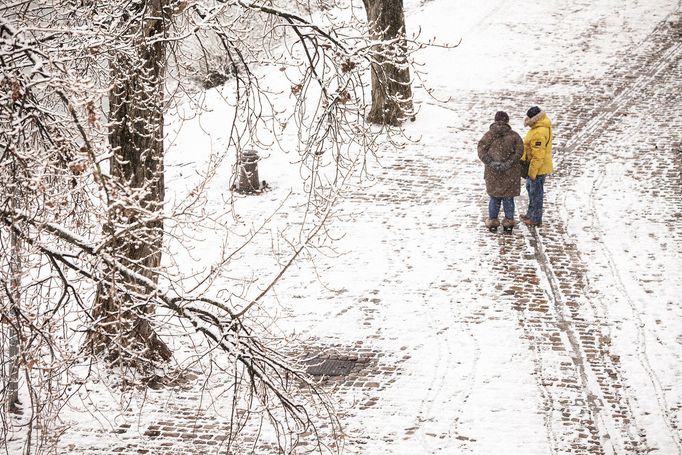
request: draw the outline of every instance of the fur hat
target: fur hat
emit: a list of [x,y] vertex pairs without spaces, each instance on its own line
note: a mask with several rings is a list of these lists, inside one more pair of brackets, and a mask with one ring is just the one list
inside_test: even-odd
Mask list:
[[527,111],[526,116],[531,119],[541,112],[541,109],[537,106],[533,106]]
[[532,127],[542,116],[543,118],[544,112],[537,106],[532,106],[527,112],[526,116],[524,120],[524,125],[528,127]]
[[498,111],[495,115],[494,120],[495,122],[499,122],[499,121],[507,123],[509,122],[509,117],[507,113],[503,111]]

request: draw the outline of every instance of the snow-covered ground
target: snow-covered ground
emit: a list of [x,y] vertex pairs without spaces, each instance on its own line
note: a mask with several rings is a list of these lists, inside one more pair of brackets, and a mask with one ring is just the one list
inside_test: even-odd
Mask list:
[[[529,1],[407,0],[407,28],[449,42],[462,41],[456,49],[429,48],[418,55],[434,97],[415,86],[417,121],[406,125],[407,135],[419,140],[401,149],[384,149],[371,170],[376,180],[350,194],[333,225],[334,233],[344,234],[335,245],[336,254],[298,262],[263,303],[263,311],[278,315],[278,330],[291,338],[291,350],[329,350],[357,362],[351,374],[328,381],[345,432],[345,454],[640,454],[682,455],[682,233],[676,223],[682,221],[682,58],[682,14],[678,0]],[[511,236],[490,233],[481,227],[488,203],[475,146],[499,109],[509,112],[512,125],[522,135],[525,110],[536,104],[545,109],[554,123],[556,174],[547,179],[544,226],[532,231],[520,226]],[[102,428],[89,416],[70,413],[57,453],[137,453],[219,453],[219,446],[204,445],[224,426],[219,411],[208,429],[187,424],[203,392],[187,390],[178,395],[150,390],[141,420],[130,414],[113,420],[119,427]],[[249,269],[233,270],[235,280],[249,279],[254,295],[278,270],[273,241],[288,224],[294,231],[302,216],[296,208],[301,196],[294,156],[274,153],[260,163],[260,174],[273,188],[264,195],[238,199],[234,206],[246,235],[284,201],[284,211],[242,254]],[[170,203],[201,164],[202,152],[225,149],[225,109],[215,90],[207,92],[208,112],[183,124],[168,151]],[[217,258],[220,252],[215,239],[201,234],[190,256]],[[215,180],[213,207],[229,207],[226,177]],[[174,415],[169,403],[183,404],[185,412]],[[525,209],[525,197],[517,199],[517,210]]]
[[[363,213],[348,224],[341,249],[351,253],[318,266],[329,288],[347,291],[335,294],[300,280],[311,294],[309,311],[292,310],[292,324],[324,343],[346,346],[351,352],[359,341],[399,370],[368,377],[382,385],[377,392],[357,378],[345,401],[367,404],[348,411],[349,453],[422,453],[529,454],[566,453],[682,453],[682,405],[680,236],[674,224],[680,215],[680,76],[680,19],[678,2],[494,2],[430,2],[408,5],[409,26],[452,43],[463,37],[456,50],[431,49],[421,54],[436,101],[418,91],[420,115],[407,131],[422,140],[406,150],[386,150],[376,187],[349,200],[348,209]],[[510,238],[488,234],[481,226],[486,200],[475,146],[497,110],[506,110],[521,134],[523,114],[530,105],[540,104],[555,122],[557,173],[548,180],[545,226],[533,233],[522,227]],[[525,209],[525,197],[517,205]]]

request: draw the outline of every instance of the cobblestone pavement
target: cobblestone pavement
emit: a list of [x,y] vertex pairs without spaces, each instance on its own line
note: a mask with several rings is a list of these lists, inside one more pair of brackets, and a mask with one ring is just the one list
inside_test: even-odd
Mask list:
[[[682,453],[679,339],[674,341],[680,330],[679,292],[682,281],[679,267],[670,268],[682,248],[679,230],[673,223],[680,217],[680,114],[680,63],[682,26],[678,12],[664,19],[643,42],[619,51],[618,64],[606,72],[607,79],[577,80],[558,73],[532,74],[524,91],[466,93],[439,107],[477,119],[488,119],[502,100],[524,100],[515,111],[524,112],[529,100],[551,108],[556,125],[556,175],[549,179],[545,225],[535,230],[518,230],[511,236],[491,236],[479,226],[486,209],[476,159],[452,153],[451,144],[461,140],[465,149],[474,151],[476,137],[468,133],[471,125],[450,125],[450,140],[425,142],[443,145],[384,157],[384,171],[379,179],[381,191],[355,197],[354,204],[371,204],[369,219],[378,219],[388,203],[399,221],[395,235],[383,233],[381,242],[389,245],[374,254],[390,254],[400,271],[385,270],[385,288],[400,288],[400,293],[381,292],[402,304],[383,309],[424,321],[413,350],[423,364],[420,376],[418,361],[404,369],[414,377],[397,381],[410,392],[380,401],[382,412],[403,423],[404,431],[389,431],[383,441],[393,448],[380,453],[399,453],[405,447],[425,453],[528,453],[589,454]],[[481,393],[501,394],[491,384],[494,379],[476,377],[498,346],[485,335],[512,329],[503,324],[514,319],[526,348],[530,350],[538,403],[537,426],[528,421],[527,428],[543,428],[542,441],[509,422],[511,409],[489,409],[499,417],[482,416]],[[645,235],[651,240],[648,251],[668,251],[666,258],[637,257],[642,248],[630,243]],[[371,325],[388,341],[383,349],[390,353],[392,341],[410,337],[386,334],[390,331],[376,319]],[[631,198],[630,213],[610,213],[613,199]],[[412,238],[411,230],[422,230],[422,242],[406,246],[400,238]],[[459,250],[458,259],[474,267],[447,263],[448,252]],[[498,396],[525,418],[519,400]],[[410,263],[429,263],[427,273],[411,270]],[[427,391],[410,390],[411,384],[428,384]],[[500,371],[495,379],[504,383],[510,372]],[[500,360],[501,370],[520,366]],[[383,431],[378,426],[357,441]],[[581,84],[580,92],[560,89]],[[408,414],[415,405],[420,411],[416,417]],[[478,302],[458,296],[479,295]],[[662,228],[647,234],[653,223]],[[396,440],[417,441],[414,447]],[[559,89],[542,91],[543,84]],[[525,355],[514,351],[509,358]]]
[[[344,428],[346,454],[641,454],[682,455],[682,266],[682,233],[678,224],[682,219],[682,18],[678,7],[643,39],[618,48],[602,78],[582,77],[578,67],[527,73],[525,79],[505,89],[451,93],[449,102],[421,99],[422,113],[407,132],[420,137],[423,118],[433,119],[439,132],[403,149],[385,150],[375,184],[354,193],[346,204],[340,226],[347,237],[338,243],[343,255],[315,262],[321,281],[304,265],[287,280],[300,283],[296,293],[278,295],[282,301],[320,301],[312,310],[289,309],[284,315],[310,345],[334,352],[332,359],[353,364],[346,373],[323,382],[337,405]],[[491,234],[482,227],[487,202],[475,145],[501,103],[518,118],[532,103],[545,107],[555,123],[556,174],[547,180],[545,224],[538,229],[517,228],[512,235]],[[84,442],[73,435],[63,439],[60,453],[224,453],[230,428],[228,410],[199,405],[215,398],[200,394],[195,388],[181,386],[166,403],[153,403],[144,420],[94,431],[95,440],[113,431],[117,442]],[[585,52],[601,43],[600,27],[580,23],[565,10],[556,22],[579,30],[580,41],[551,42],[559,56]],[[276,453],[273,448],[242,446],[235,453]],[[540,27],[528,38],[540,40],[547,31]],[[576,10],[592,7],[585,1],[573,3]],[[503,2],[490,14],[503,14]],[[622,8],[644,8],[639,1]],[[523,196],[516,209],[526,207]]]

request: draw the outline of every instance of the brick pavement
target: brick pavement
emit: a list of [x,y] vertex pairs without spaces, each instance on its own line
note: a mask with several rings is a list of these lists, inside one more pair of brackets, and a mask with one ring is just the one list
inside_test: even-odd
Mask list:
[[[597,185],[605,180],[605,166],[618,162],[626,166],[625,174],[635,179],[632,198],[659,197],[658,204],[646,204],[636,216],[655,223],[680,217],[679,116],[674,112],[680,105],[680,16],[675,14],[660,24],[639,46],[622,50],[621,64],[608,71],[609,79],[579,82],[588,86],[582,94],[537,96],[531,89],[525,93],[481,93],[450,101],[471,118],[486,118],[499,99],[534,99],[538,104],[556,109],[557,139],[557,173],[549,184],[547,224],[536,231],[499,238],[499,254],[507,259],[500,264],[492,261],[487,264],[503,296],[497,304],[508,303],[517,313],[518,323],[534,357],[535,375],[543,404],[545,429],[552,453],[647,453],[658,450],[680,450],[680,390],[671,374],[663,384],[661,366],[653,367],[653,357],[648,354],[642,310],[624,288],[614,256],[607,260],[611,281],[620,281],[620,297],[596,287],[589,275],[592,266],[566,226],[572,216],[592,219],[588,234],[598,244],[603,234],[596,205],[604,199],[595,189],[584,213],[567,208],[566,193],[575,192],[575,180],[586,175]],[[411,200],[420,204],[439,204],[444,194],[459,207],[474,195],[475,184],[469,180],[475,164],[469,160],[452,162],[449,175],[432,169],[432,163],[448,157],[431,149],[404,159],[395,156],[396,164],[384,164],[387,174],[379,178],[386,189],[382,197],[399,206]],[[609,316],[614,300],[629,307],[630,322],[638,327],[634,352],[613,345],[617,322]],[[630,375],[640,373],[648,378],[643,382],[655,395],[652,408],[644,402]],[[576,84],[576,80],[546,73],[538,79],[545,85]],[[472,325],[491,318],[489,307],[467,318]],[[681,247],[678,229],[672,228],[667,243],[678,253]],[[650,440],[647,433],[653,420],[662,426],[664,435]],[[623,367],[620,355],[637,358],[637,372]],[[476,240],[483,256],[497,253],[489,251],[490,239],[481,237]],[[458,438],[458,449],[472,450],[472,439]],[[450,228],[478,228],[468,220],[459,220]],[[630,115],[640,122],[625,128],[622,119]],[[424,446],[434,452],[449,445]],[[475,142],[465,140],[464,146],[474,151]],[[679,313],[670,325],[673,329],[680,324]],[[645,287],[656,280],[637,280]],[[512,252],[525,253],[507,261]],[[659,155],[652,159],[652,145]],[[570,212],[568,220],[560,211]],[[626,213],[623,223],[630,224]],[[440,437],[452,437],[452,431]],[[627,232],[634,239],[637,232]],[[640,268],[639,273],[651,272]]]
[[[555,117],[558,132],[556,148],[558,173],[552,177],[546,215],[550,222],[525,239],[532,246],[539,269],[533,264],[506,264],[503,275],[515,277],[503,290],[511,295],[530,348],[536,352],[537,374],[546,408],[551,414],[548,431],[558,453],[646,453],[661,449],[648,441],[644,413],[633,410],[638,400],[637,391],[628,386],[618,350],[613,347],[609,305],[615,297],[596,289],[587,277],[589,265],[562,221],[574,216],[593,219],[590,233],[597,242],[602,235],[594,201],[587,208],[591,213],[573,211],[566,217],[559,212],[567,209],[564,191],[575,191],[573,179],[589,173],[599,184],[604,182],[604,167],[616,161],[628,162],[625,174],[638,181],[632,192],[643,192],[646,198],[659,197],[659,204],[648,204],[633,215],[654,222],[674,218],[679,211],[679,166],[675,166],[680,117],[673,112],[680,103],[680,16],[675,15],[655,29],[639,49],[624,52],[631,64],[613,68],[607,81],[593,80],[583,97],[572,97],[571,101],[538,97],[539,105],[560,107]],[[659,419],[668,433],[668,450],[680,450],[679,406],[680,390],[661,384],[646,352],[640,309],[625,294],[639,329],[637,352],[641,369],[649,378],[649,386],[656,391]],[[672,229],[669,246],[680,251],[679,230]],[[622,117],[637,116],[641,121],[627,129],[622,126]],[[676,391],[674,402],[665,399],[665,389]],[[620,280],[612,257],[609,271]],[[564,84],[563,79],[553,80],[548,74],[545,83]],[[595,191],[589,195],[594,199],[604,197]],[[628,224],[628,214],[623,214],[624,221],[615,221]],[[640,122],[651,113],[651,121]],[[540,281],[544,284],[541,288],[532,285]],[[546,368],[556,362],[560,368]],[[545,371],[562,373],[549,375]]]
[[[354,362],[350,374],[323,379],[322,384],[332,395],[345,429],[344,445],[347,453],[489,453],[492,447],[510,453],[597,454],[682,453],[679,441],[682,412],[682,392],[674,380],[679,377],[679,366],[663,371],[660,358],[679,360],[679,330],[682,312],[674,301],[645,301],[681,277],[655,258],[631,258],[628,266],[606,241],[616,235],[602,216],[617,185],[609,182],[614,168],[631,182],[632,198],[641,203],[635,214],[624,214],[619,221],[623,236],[631,240],[642,234],[675,255],[682,254],[682,233],[673,223],[682,217],[682,143],[680,38],[682,27],[679,14],[668,17],[642,42],[621,50],[619,64],[607,72],[609,78],[588,80],[560,73],[531,74],[523,89],[455,94],[444,109],[470,119],[463,126],[444,118],[442,136],[422,139],[432,146],[413,145],[404,150],[386,150],[375,185],[351,196],[346,206],[353,222],[341,223],[350,236],[371,236],[371,255],[361,253],[318,262],[321,272],[341,271],[333,291],[308,280],[305,269],[293,274],[306,285],[307,298],[326,302],[298,323],[309,338],[299,349],[307,353],[328,352],[331,359]],[[521,227],[511,235],[492,235],[482,228],[486,199],[475,149],[480,120],[488,118],[502,99],[522,113],[531,99],[550,110],[556,125],[557,174],[548,180],[546,224],[534,232]],[[196,390],[204,378],[187,378],[165,402],[150,390],[144,421],[136,421],[136,414],[121,416],[118,426],[64,433],[58,453],[224,453],[230,429],[229,402],[215,405],[216,397]],[[277,453],[273,447],[246,438],[233,447],[233,453]],[[640,232],[642,221],[668,224],[667,236]],[[528,419],[528,427],[543,429],[540,436],[509,424],[516,412]],[[516,334],[518,344],[506,348],[490,333]],[[515,365],[527,365],[532,382],[510,374]],[[531,395],[508,398],[507,379]],[[585,86],[583,91],[539,90],[544,85],[563,87]],[[502,410],[482,399],[488,393],[508,406]],[[589,181],[590,195],[581,195],[577,182]],[[385,258],[378,268],[371,256]],[[416,244],[405,243],[404,238],[418,238]],[[506,362],[486,373],[501,358]],[[662,434],[649,435],[653,427]]]

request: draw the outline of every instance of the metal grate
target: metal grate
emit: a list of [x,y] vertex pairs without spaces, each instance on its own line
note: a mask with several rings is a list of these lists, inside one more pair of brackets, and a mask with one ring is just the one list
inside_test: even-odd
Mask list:
[[308,362],[309,364],[306,370],[310,375],[317,376],[345,376],[351,373],[357,362],[356,360],[347,360],[327,358],[317,358]]

